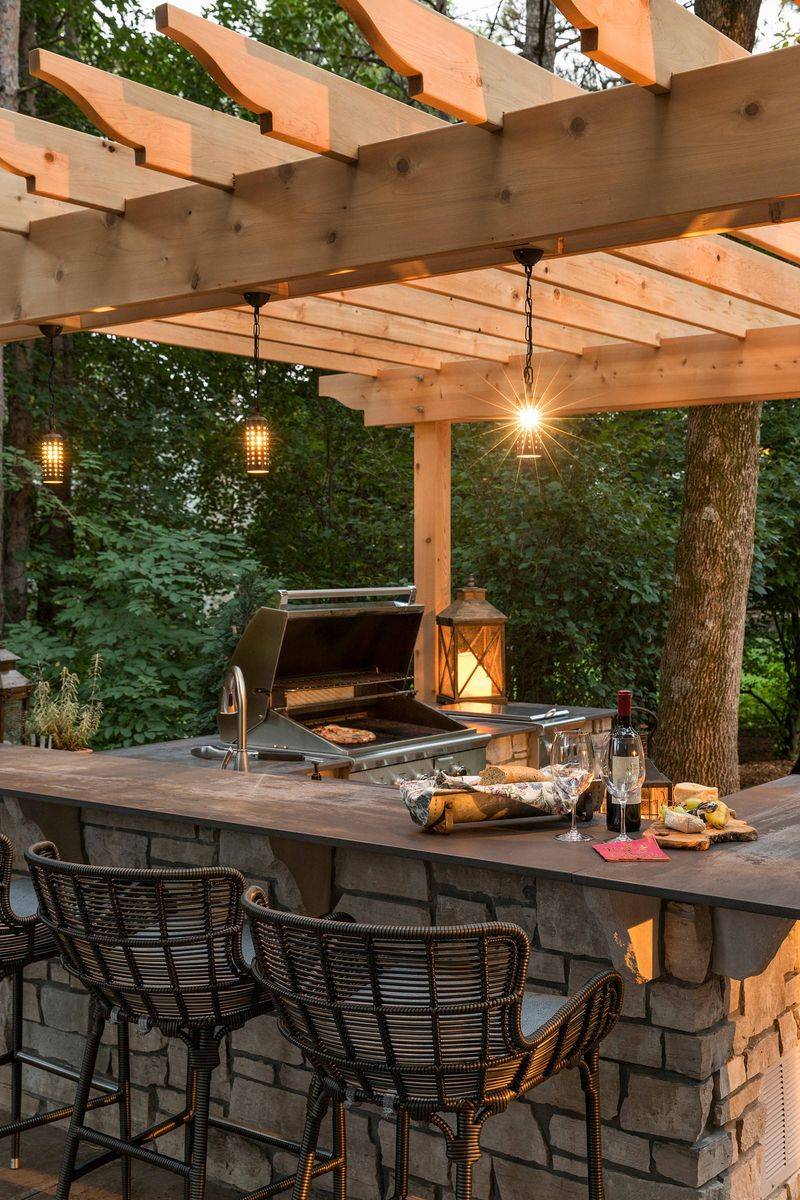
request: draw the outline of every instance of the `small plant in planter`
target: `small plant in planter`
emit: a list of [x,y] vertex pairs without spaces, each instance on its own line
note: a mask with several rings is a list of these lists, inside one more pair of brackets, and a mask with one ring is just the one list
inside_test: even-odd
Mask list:
[[100,656],[95,654],[89,676],[91,685],[88,701],[81,701],[79,694],[80,677],[64,666],[55,685],[40,675],[34,694],[28,721],[28,728],[36,744],[49,748],[78,752],[90,752],[89,743],[98,731],[102,712],[102,705],[97,698],[97,685],[100,674]]

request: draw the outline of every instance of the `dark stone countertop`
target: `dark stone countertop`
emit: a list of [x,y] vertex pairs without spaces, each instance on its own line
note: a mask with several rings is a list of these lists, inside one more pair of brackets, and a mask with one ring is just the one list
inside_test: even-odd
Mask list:
[[[327,779],[316,781],[271,769],[246,775],[201,769],[205,764],[186,755],[183,763],[118,754],[75,754],[6,745],[0,748],[0,793],[30,800],[141,812],[187,823],[239,829],[337,846],[523,873],[597,887],[800,919],[800,776],[792,776],[736,794],[732,801],[739,815],[757,827],[761,838],[755,843],[719,846],[704,853],[674,852],[668,863],[606,864],[588,844],[572,847],[554,841],[555,826],[514,824],[462,826],[448,836],[425,834],[412,824],[394,788]],[[604,825],[597,822],[589,827],[602,841],[607,835]]]

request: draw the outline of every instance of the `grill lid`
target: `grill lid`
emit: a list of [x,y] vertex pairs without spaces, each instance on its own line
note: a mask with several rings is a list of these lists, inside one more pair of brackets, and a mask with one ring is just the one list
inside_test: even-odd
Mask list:
[[382,601],[366,603],[348,599],[337,600],[336,592],[323,594],[332,602],[289,609],[260,608],[250,620],[231,659],[231,666],[239,666],[243,672],[248,696],[248,724],[251,729],[266,719],[273,689],[289,690],[293,687],[309,688],[336,677],[405,681],[412,676],[413,654],[424,610],[422,605]]

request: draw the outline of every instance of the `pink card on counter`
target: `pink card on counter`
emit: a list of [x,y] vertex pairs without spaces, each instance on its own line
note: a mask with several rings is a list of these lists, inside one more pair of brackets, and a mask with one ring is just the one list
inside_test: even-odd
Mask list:
[[668,856],[652,837],[644,837],[627,843],[597,843],[592,846],[605,861],[614,862],[643,861],[670,861]]

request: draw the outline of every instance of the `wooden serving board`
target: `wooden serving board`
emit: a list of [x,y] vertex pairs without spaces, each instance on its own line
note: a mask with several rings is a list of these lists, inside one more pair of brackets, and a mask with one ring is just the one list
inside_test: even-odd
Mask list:
[[754,827],[739,819],[731,818],[723,829],[714,829],[707,827],[704,832],[685,834],[667,827],[660,823],[654,824],[648,831],[648,836],[652,836],[663,849],[704,851],[709,849],[711,845],[727,842],[749,842],[757,840],[758,834]]

